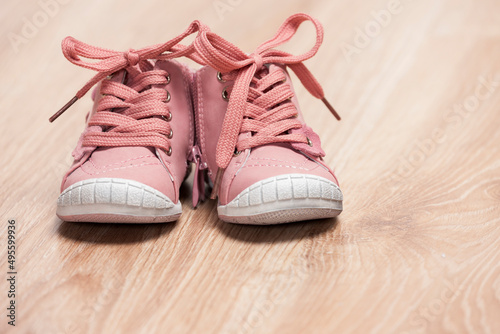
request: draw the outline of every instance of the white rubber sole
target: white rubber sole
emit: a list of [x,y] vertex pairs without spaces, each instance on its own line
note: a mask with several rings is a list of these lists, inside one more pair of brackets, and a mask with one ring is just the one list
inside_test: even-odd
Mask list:
[[65,189],[58,198],[56,215],[62,220],[74,222],[139,223],[168,222],[178,219],[182,211],[181,203],[174,204],[168,197],[156,189],[135,181],[116,178],[98,178],[78,182]]
[[324,178],[306,174],[288,174],[269,178],[256,183],[244,190],[234,199],[226,205],[218,205],[218,215],[223,221],[240,224],[249,224],[260,225],[277,224],[308,220],[330,218],[337,216],[342,212],[343,195],[339,187],[334,183]]

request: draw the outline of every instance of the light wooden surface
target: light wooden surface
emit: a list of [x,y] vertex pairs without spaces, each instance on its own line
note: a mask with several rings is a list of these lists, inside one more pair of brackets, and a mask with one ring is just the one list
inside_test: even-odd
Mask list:
[[[15,330],[6,325],[6,279],[1,279],[0,332],[16,333],[468,333],[500,333],[500,3],[496,0],[401,1],[394,14],[386,15],[383,28],[376,24],[372,13],[392,7],[390,0],[350,1],[199,1],[71,1],[55,9],[53,17],[37,17],[42,26],[15,49],[8,38],[14,34],[22,36],[22,27],[42,10],[38,2],[2,2],[0,52],[0,153],[1,271],[7,273],[6,244],[7,219],[16,219],[18,247],[17,325]],[[248,52],[272,35],[287,15],[301,11],[309,13],[323,21],[326,37],[318,55],[307,63],[344,119],[338,124],[319,101],[295,84],[308,123],[320,133],[329,164],[335,166],[345,197],[344,211],[338,219],[267,227],[235,226],[218,221],[214,202],[205,202],[196,210],[190,209],[190,184],[183,186],[184,213],[179,221],[173,224],[138,226],[63,223],[54,215],[61,177],[71,162],[70,153],[81,131],[91,98],[83,99],[52,125],[46,120],[94,74],[70,64],[61,55],[59,43],[67,34],[96,45],[121,50],[163,42],[182,32],[192,19],[200,19]],[[287,48],[298,53],[312,43],[309,26]],[[359,37],[359,30],[369,29],[370,37]],[[225,12],[218,12],[214,6],[226,3]]]

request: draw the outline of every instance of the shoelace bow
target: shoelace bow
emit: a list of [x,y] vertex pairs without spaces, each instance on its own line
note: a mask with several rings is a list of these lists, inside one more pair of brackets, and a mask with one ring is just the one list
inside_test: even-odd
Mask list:
[[[280,115],[263,114],[262,110],[258,111],[250,106],[256,103],[247,103],[249,95],[255,93],[250,87],[257,71],[261,69],[264,64],[284,64],[292,69],[306,89],[315,97],[322,100],[334,116],[340,121],[340,117],[326,99],[322,87],[302,62],[315,55],[323,39],[323,29],[319,21],[306,14],[294,14],[286,20],[278,30],[274,37],[260,45],[252,54],[248,55],[232,44],[219,36],[209,31],[201,31],[194,43],[197,52],[204,62],[223,73],[228,73],[236,71],[236,76],[229,100],[228,106],[217,145],[216,156],[216,161],[218,168],[211,197],[215,199],[224,172],[231,160],[236,146],[241,149],[259,145],[259,143],[267,143],[281,141],[290,141],[307,142],[307,137],[298,135],[278,135],[297,126],[290,120],[286,121],[286,106],[278,110]],[[316,29],[316,43],[307,53],[297,56],[274,48],[290,40],[304,21],[311,21]],[[265,128],[265,133],[259,138],[238,143],[238,136],[243,131],[258,131]],[[286,90],[275,94],[274,98],[278,97],[278,101],[287,95]],[[267,101],[260,105],[260,109],[270,103],[268,97],[264,97]],[[245,117],[257,116],[257,120],[244,120]],[[271,81],[278,79],[278,75],[267,79]],[[253,98],[258,96],[250,96],[252,102]],[[263,88],[267,85],[260,83]]]
[[[185,56],[200,63],[202,62],[195,52],[193,43],[187,46],[179,44],[186,37],[196,32],[207,31],[209,28],[198,21],[193,21],[186,31],[180,35],[165,43],[151,46],[142,49],[136,50],[131,49],[126,52],[120,52],[88,45],[71,37],[65,38],[62,43],[62,50],[65,57],[72,63],[79,66],[99,72],[79,90],[73,98],[49,119],[51,123],[56,119],[80,98],[86,94],[93,86],[106,77],[122,69],[133,66],[144,60],[150,59],[165,60]],[[97,60],[97,62],[90,62],[82,60],[80,57]]]

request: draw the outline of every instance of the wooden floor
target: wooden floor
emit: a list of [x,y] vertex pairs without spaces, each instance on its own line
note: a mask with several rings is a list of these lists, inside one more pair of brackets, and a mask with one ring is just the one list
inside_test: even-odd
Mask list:
[[[42,0],[50,16],[37,1],[10,1],[2,2],[0,52],[0,153],[1,270],[7,278],[7,220],[16,220],[16,328],[7,325],[7,280],[0,280],[0,333],[476,333],[500,333],[500,3],[496,0],[403,0],[307,1],[221,0],[195,3],[188,1],[68,1]],[[120,50],[163,42],[182,32],[193,19],[201,20],[248,52],[272,35],[285,18],[300,10],[314,15],[325,24],[325,42],[316,57],[306,62],[343,118],[340,123],[297,82],[296,87],[307,121],[321,136],[328,163],[335,168],[345,197],[344,212],[336,219],[266,227],[228,225],[218,220],[213,200],[191,209],[190,183],[183,185],[183,215],[176,223],[155,225],[105,225],[62,222],[54,215],[61,177],[71,163],[70,154],[80,134],[91,99],[87,96],[53,124],[47,121],[94,73],[71,65],[61,54],[60,42],[67,34],[92,44]],[[286,49],[298,53],[313,43],[310,25]]]

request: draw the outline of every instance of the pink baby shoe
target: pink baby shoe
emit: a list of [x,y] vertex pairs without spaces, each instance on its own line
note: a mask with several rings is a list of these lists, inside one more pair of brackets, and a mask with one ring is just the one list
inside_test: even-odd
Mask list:
[[[176,220],[181,214],[182,208],[179,199],[179,188],[188,172],[189,158],[194,142],[194,123],[190,87],[193,72],[173,59],[180,56],[195,57],[193,45],[185,46],[178,44],[183,38],[202,29],[196,20],[185,33],[166,43],[139,50],[131,50],[127,52],[117,52],[88,45],[69,37],[62,42],[63,52],[67,59],[77,65],[97,71],[97,75],[83,87],[71,101],[52,117],[51,122],[93,86],[98,83],[93,93],[94,107],[87,117],[86,127],[73,153],[74,163],[64,177],[57,203],[57,216],[63,220],[69,221],[139,223],[166,222]],[[84,62],[80,57],[100,60],[96,62]]]
[[[321,87],[302,62],[314,56],[322,42],[323,30],[319,22],[306,14],[296,14],[287,19],[273,38],[264,43],[249,55],[217,35],[208,31],[201,31],[194,43],[198,56],[208,65],[195,72],[193,86],[197,143],[196,150],[197,172],[201,175],[206,171],[213,185],[212,198],[218,197],[218,214],[221,219],[228,222],[246,224],[277,224],[305,220],[335,217],[342,211],[342,193],[334,174],[323,161],[324,154],[319,137],[304,121],[287,69],[292,70],[312,95],[322,100],[336,117],[340,118],[325,98]],[[317,30],[316,43],[311,50],[299,56],[274,49],[292,37],[303,21],[311,21]],[[203,176],[195,178],[194,193],[195,203],[203,190]]]

